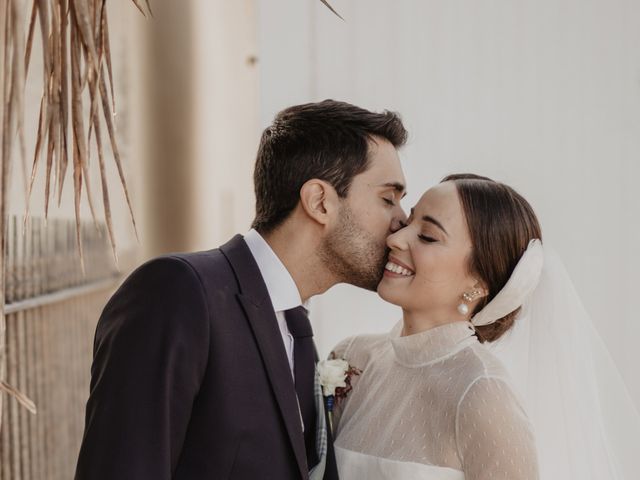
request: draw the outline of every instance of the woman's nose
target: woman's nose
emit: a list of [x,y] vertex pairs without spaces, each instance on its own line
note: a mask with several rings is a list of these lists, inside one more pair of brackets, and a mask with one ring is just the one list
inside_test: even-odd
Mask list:
[[386,242],[388,247],[393,250],[406,250],[408,247],[407,238],[407,229],[403,225],[399,230],[394,233],[388,236]]

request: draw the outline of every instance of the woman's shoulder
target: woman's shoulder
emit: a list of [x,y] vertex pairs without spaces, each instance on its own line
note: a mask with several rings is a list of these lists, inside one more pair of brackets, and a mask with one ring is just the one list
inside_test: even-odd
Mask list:
[[463,355],[458,356],[464,363],[464,370],[467,374],[470,380],[474,380],[480,377],[492,377],[509,379],[508,371],[502,361],[488,348],[484,345],[479,343],[475,343],[464,350]]
[[348,337],[339,342],[332,350],[330,354],[330,358],[344,359],[349,361],[356,358],[361,359],[365,359],[362,357],[368,357],[379,349],[384,347],[388,342],[388,333],[382,334],[361,334]]
[[468,400],[470,396],[493,402],[500,398],[519,398],[512,378],[503,362],[485,345],[477,343],[465,350],[464,363],[460,369],[465,372],[461,391],[460,402]]

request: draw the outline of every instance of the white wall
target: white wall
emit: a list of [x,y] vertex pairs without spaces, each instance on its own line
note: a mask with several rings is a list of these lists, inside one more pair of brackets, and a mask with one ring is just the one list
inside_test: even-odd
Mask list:
[[[260,118],[264,127],[278,110],[292,104],[332,97],[373,109],[394,109],[402,114],[412,137],[402,156],[410,192],[404,205],[410,208],[424,190],[448,173],[468,171],[487,175],[514,186],[531,201],[542,222],[547,241],[561,253],[583,299],[625,377],[635,399],[640,406],[640,379],[634,368],[640,361],[635,343],[640,334],[637,296],[640,266],[640,204],[634,187],[640,174],[640,3],[629,0],[533,0],[513,1],[429,0],[333,0],[346,22],[337,19],[317,0],[259,0]],[[325,354],[337,340],[352,333],[387,330],[400,313],[373,295],[350,287],[336,287],[312,304],[319,348]]]
[[258,69],[256,59],[256,4],[254,0],[191,0],[179,2],[172,0],[156,0],[151,4],[155,14],[151,20],[137,18],[141,47],[138,81],[140,110],[145,112],[140,134],[144,139],[138,152],[141,160],[134,175],[142,193],[140,200],[143,259],[169,252],[206,250],[213,248],[228,240],[235,232],[247,232],[252,218],[253,206],[252,171],[259,134]]
[[252,183],[253,166],[259,138],[258,66],[256,36],[256,2],[252,0],[193,0],[194,11],[196,70],[194,74],[194,85],[198,100],[196,104],[196,174],[192,180],[198,196],[197,211],[196,249],[210,249],[226,241],[235,233],[247,231],[253,218],[254,202]]

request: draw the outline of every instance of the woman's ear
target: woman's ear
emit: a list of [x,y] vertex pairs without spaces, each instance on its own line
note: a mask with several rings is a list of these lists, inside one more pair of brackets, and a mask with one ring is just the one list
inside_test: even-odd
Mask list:
[[480,281],[476,281],[475,285],[474,286],[474,290],[478,291],[479,293],[478,299],[479,298],[483,298],[488,296],[489,295],[489,291],[484,282]]
[[327,225],[331,220],[337,211],[338,201],[337,191],[327,182],[317,179],[312,179],[304,183],[300,190],[300,202],[301,206],[307,215],[321,225]]

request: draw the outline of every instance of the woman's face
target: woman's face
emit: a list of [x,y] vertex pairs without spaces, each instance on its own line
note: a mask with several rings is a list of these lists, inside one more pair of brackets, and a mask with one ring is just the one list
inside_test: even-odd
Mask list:
[[[402,307],[405,311],[420,312],[427,314],[436,321],[445,322],[468,319],[470,314],[464,316],[458,312],[457,307],[463,301],[462,294],[479,289],[484,294],[480,282],[468,271],[468,260],[472,249],[472,245],[463,210],[454,182],[444,182],[430,189],[424,194],[412,211],[405,227],[388,237],[387,244],[390,249],[389,258],[383,278],[378,287],[378,293],[385,300]],[[470,313],[480,297],[473,302],[468,304]]]

